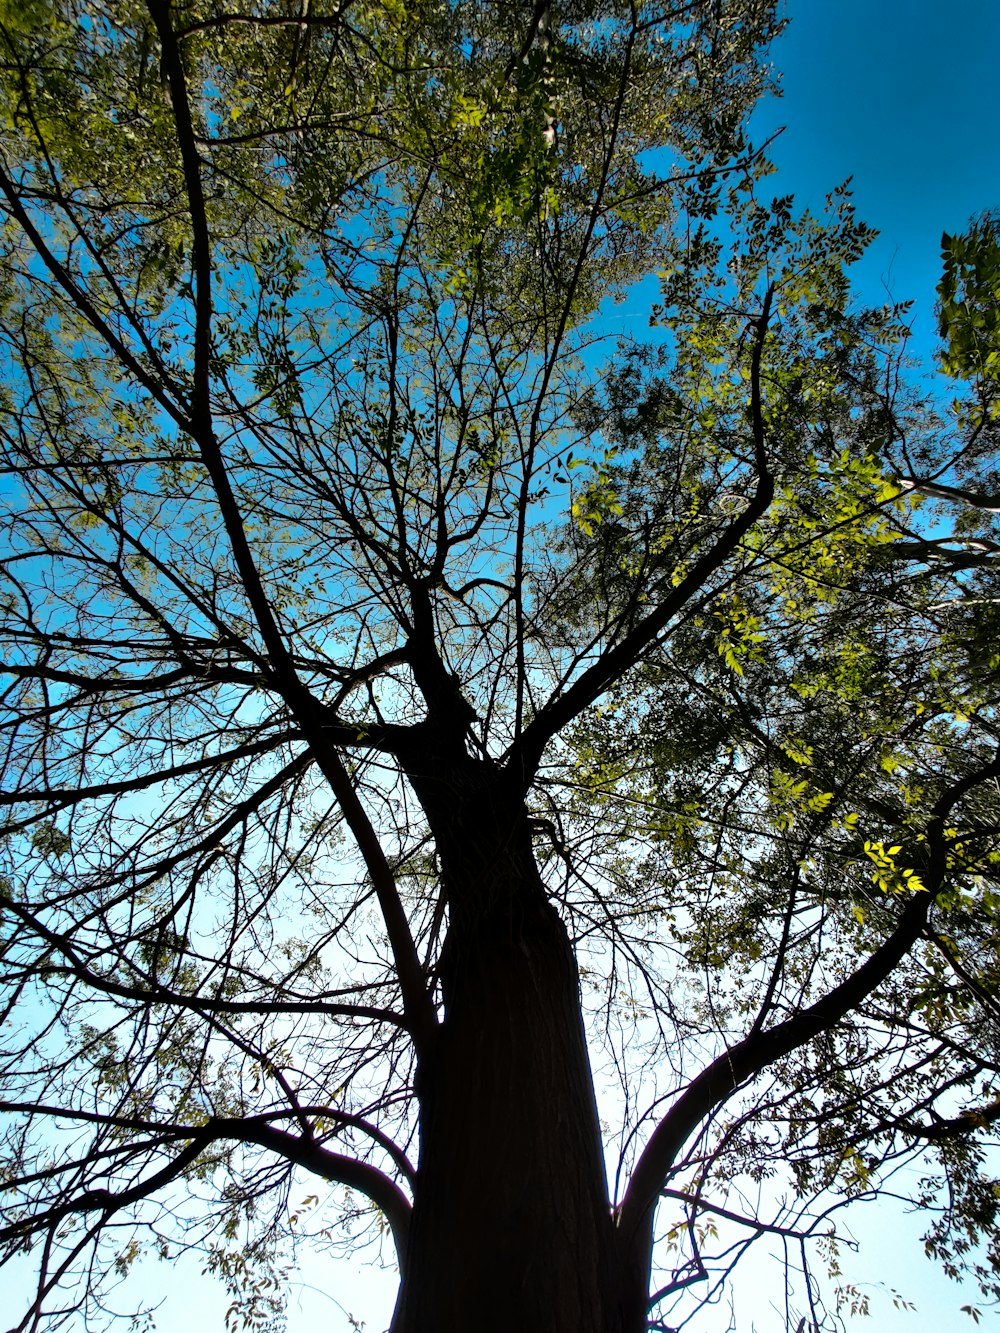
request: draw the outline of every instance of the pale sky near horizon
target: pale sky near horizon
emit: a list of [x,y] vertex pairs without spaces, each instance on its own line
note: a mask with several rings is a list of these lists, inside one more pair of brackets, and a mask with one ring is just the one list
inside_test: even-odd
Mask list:
[[[773,49],[774,65],[783,72],[784,99],[761,110],[754,121],[757,141],[780,124],[788,127],[771,152],[780,167],[779,190],[794,190],[800,203],[818,207],[831,188],[852,174],[859,215],[883,233],[858,271],[864,296],[880,301],[883,280],[897,299],[915,298],[915,340],[926,355],[932,342],[934,289],[939,277],[939,243],[942,230],[959,231],[975,213],[1000,205],[1000,142],[993,107],[1000,34],[1000,0],[786,0],[790,27]],[[867,1206],[858,1232],[864,1251],[857,1262],[848,1257],[844,1266],[861,1272],[873,1295],[872,1320],[847,1320],[850,1332],[919,1333],[928,1328],[974,1328],[958,1308],[977,1297],[939,1276],[921,1256],[918,1224],[893,1207]],[[329,1333],[350,1333],[345,1309],[366,1322],[366,1333],[380,1333],[394,1297],[394,1275],[356,1262],[327,1270],[312,1265],[303,1280],[329,1288],[326,1294],[303,1291],[290,1307],[288,1333],[312,1333],[318,1324]],[[149,1285],[166,1300],[157,1322],[161,1333],[222,1333],[227,1298],[220,1288],[199,1278],[197,1262],[178,1267],[151,1265]],[[740,1285],[747,1298],[747,1314],[736,1308],[738,1333],[779,1333],[784,1324],[765,1295]],[[896,1313],[882,1283],[917,1301],[917,1314]],[[997,1315],[988,1311],[980,1328],[996,1325]]]

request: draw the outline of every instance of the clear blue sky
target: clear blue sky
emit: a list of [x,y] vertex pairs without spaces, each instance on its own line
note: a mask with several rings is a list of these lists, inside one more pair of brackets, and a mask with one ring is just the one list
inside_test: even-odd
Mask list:
[[859,215],[882,234],[857,272],[865,297],[880,300],[884,278],[897,299],[915,299],[914,330],[920,352],[927,350],[933,331],[934,288],[940,277],[940,233],[961,230],[973,214],[1000,206],[1000,140],[996,91],[1000,61],[1000,0],[785,0],[789,27],[773,48],[773,63],[782,76],[783,98],[760,109],[753,124],[756,141],[780,125],[787,128],[771,151],[781,170],[779,189],[795,190],[799,202],[818,208],[831,187],[851,175]]

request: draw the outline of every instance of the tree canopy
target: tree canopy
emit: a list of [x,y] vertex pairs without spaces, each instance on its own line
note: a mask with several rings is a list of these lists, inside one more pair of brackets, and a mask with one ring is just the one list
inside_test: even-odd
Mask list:
[[[847,277],[871,236],[842,185],[817,217],[769,190],[767,147],[748,140],[748,114],[771,86],[767,46],[780,27],[771,0],[496,2],[444,0],[0,0],[2,756],[2,1256],[36,1261],[37,1287],[11,1328],[99,1327],[135,1310],[134,1264],[194,1248],[232,1292],[234,1325],[282,1327],[281,1271],[302,1245],[335,1246],[360,1220],[389,1232],[402,1279],[392,1330],[633,1333],[691,1325],[756,1240],[779,1239],[788,1260],[787,1327],[826,1329],[864,1301],[837,1244],[843,1208],[887,1191],[925,1210],[927,1253],[1000,1300],[1000,1192],[991,1151],[1000,1114],[1000,852],[997,231],[989,216],[946,241],[939,317],[950,393],[928,402],[907,376],[906,307],[861,308]],[[614,302],[648,300],[619,336]]]

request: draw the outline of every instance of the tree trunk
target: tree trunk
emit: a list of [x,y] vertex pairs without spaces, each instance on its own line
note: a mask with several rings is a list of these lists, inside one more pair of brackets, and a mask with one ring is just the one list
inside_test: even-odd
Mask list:
[[523,802],[504,773],[453,751],[448,761],[427,755],[411,777],[435,833],[449,909],[449,928],[442,959],[444,1015],[436,1047],[423,1059],[419,1073],[420,1157],[406,1268],[393,1328],[398,1333],[621,1333],[615,1277],[614,1241],[599,1125],[580,1009],[577,969],[565,928],[547,898],[535,865]]

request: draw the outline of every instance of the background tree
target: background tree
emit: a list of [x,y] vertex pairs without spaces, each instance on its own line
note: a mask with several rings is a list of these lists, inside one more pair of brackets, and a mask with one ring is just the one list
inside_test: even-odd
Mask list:
[[[805,1274],[790,1322],[824,1320],[811,1254],[836,1273],[835,1210],[920,1162],[930,1246],[950,1271],[970,1264],[993,1295],[997,1199],[985,1151],[996,1119],[996,577],[990,506],[992,395],[942,294],[951,372],[973,384],[954,413],[936,415],[901,389],[902,312],[853,310],[844,271],[868,239],[841,190],[819,220],[764,192],[767,164],[742,129],[768,78],[761,58],[777,24],[764,0],[699,0],[668,9],[586,0],[559,5],[46,3],[2,7],[3,189],[5,834],[4,1254],[38,1256],[38,1294],[15,1328],[99,1314],[139,1253],[200,1246],[252,1326],[281,1322],[274,1277],[294,1233],[293,1173],[333,1183],[324,1210],[371,1208],[390,1226],[402,1277],[393,1331],[511,1328],[638,1333],[709,1297],[753,1238],[777,1234]],[[663,292],[648,335],[604,350],[599,304],[655,271]],[[591,1066],[618,1087],[619,1126],[604,1141]]]

